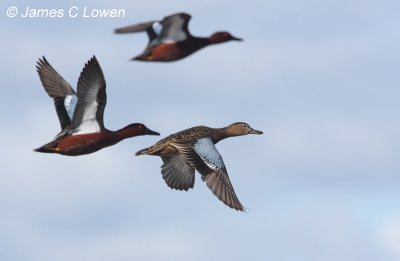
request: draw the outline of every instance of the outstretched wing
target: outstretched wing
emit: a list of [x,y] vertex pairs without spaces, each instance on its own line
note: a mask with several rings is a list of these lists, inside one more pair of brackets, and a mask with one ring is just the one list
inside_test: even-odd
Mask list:
[[76,93],[67,81],[63,79],[60,75],[50,64],[44,56],[38,60],[36,67],[38,73],[43,86],[48,95],[53,98],[56,110],[62,130],[71,124],[72,115],[77,101]]
[[192,37],[188,29],[188,24],[191,17],[189,14],[183,13],[176,13],[178,14],[171,15],[164,18],[162,22],[161,22],[163,27],[160,36],[161,41],[164,43],[184,41],[188,38]]
[[162,168],[161,172],[162,176],[166,183],[169,187],[174,189],[187,191],[188,189],[193,188],[195,179],[195,169],[189,165],[183,157],[179,154],[174,154],[176,155],[162,156],[162,159],[164,163],[161,168]]
[[106,84],[102,70],[95,56],[94,56],[85,64],[78,81],[77,94],[78,100],[72,121],[73,135],[99,132],[104,129],[103,115],[106,104]]
[[202,180],[205,181],[208,187],[213,193],[216,196],[223,202],[230,207],[240,211],[244,211],[244,207],[240,202],[237,196],[229,179],[226,168],[220,170],[216,170],[210,174],[205,176],[202,176]]
[[148,21],[150,22],[146,22],[132,25],[116,29],[115,28],[115,33],[129,33],[142,32],[146,31],[148,35],[149,39],[149,44],[152,44],[155,39],[159,36],[162,27],[159,21]]
[[219,199],[228,206],[237,210],[243,211],[244,209],[237,196],[229,179],[225,165],[222,158],[211,139],[212,138],[207,137],[187,143],[171,143],[180,153],[186,161],[202,175],[202,179],[213,193]]

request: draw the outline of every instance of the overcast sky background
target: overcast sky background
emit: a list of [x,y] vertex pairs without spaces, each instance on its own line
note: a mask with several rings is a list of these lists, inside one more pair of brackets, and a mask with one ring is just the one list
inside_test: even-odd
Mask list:
[[[0,5],[1,55],[0,67],[2,84],[0,143],[2,147],[0,173],[0,260],[14,261],[161,260],[220,260],[339,261],[400,260],[400,30],[400,1],[292,1],[104,1],[43,1],[34,3],[3,0]],[[59,132],[59,124],[52,102],[45,93],[35,70],[36,60],[43,54],[63,77],[75,87],[82,68],[94,53],[97,57],[106,77],[108,98],[105,114],[105,126],[114,131],[132,122],[141,122],[162,135],[136,137],[90,155],[74,157],[35,153],[33,149],[51,140]],[[194,191],[182,192],[169,189],[160,176],[161,159],[154,157],[135,157],[133,153],[174,132],[197,125],[221,127],[237,121],[245,121],[265,134],[260,136],[252,135],[225,140],[217,146],[224,159],[233,185],[240,200],[249,210],[245,213],[235,212],[217,200],[197,175]],[[127,62],[143,50],[147,41],[147,34],[115,35],[112,31],[118,27],[159,18],[181,11],[192,14],[190,28],[193,35],[206,36],[218,30],[226,30],[246,40],[206,48],[183,60],[167,64]],[[81,8],[122,8],[126,10],[125,18],[36,18],[6,17],[6,11],[10,6],[40,8],[68,9],[75,5]]]

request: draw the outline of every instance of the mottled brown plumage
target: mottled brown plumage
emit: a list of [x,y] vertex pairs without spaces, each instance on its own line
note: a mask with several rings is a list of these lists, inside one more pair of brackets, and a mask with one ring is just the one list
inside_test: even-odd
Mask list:
[[194,186],[194,175],[196,170],[201,174],[202,179],[216,196],[226,205],[237,210],[243,211],[244,209],[237,196],[229,179],[226,168],[221,156],[214,145],[225,138],[250,134],[262,134],[262,132],[253,129],[246,123],[238,122],[230,125],[224,128],[211,128],[204,126],[199,126],[187,129],[171,135],[161,140],[152,146],[138,151],[135,155],[151,155],[160,156],[164,163],[161,171],[163,178],[170,188],[186,191]]

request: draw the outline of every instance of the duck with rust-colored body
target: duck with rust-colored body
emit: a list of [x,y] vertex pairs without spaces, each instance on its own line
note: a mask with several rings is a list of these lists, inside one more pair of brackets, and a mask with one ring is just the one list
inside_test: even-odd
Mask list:
[[153,21],[142,23],[120,28],[115,30],[116,33],[129,33],[146,31],[149,38],[149,42],[144,52],[131,60],[166,62],[175,61],[184,58],[193,53],[209,45],[221,43],[233,40],[241,41],[243,39],[232,36],[229,32],[217,32],[208,37],[196,37],[192,36],[188,29],[188,24],[191,17],[189,14],[183,13],[178,13],[166,17],[160,21]]
[[95,56],[93,56],[86,64],[80,75],[77,86],[77,94],[73,89],[55,70],[43,56],[37,63],[37,70],[42,83],[47,94],[53,99],[61,127],[61,132],[56,136],[54,140],[36,149],[37,152],[54,153],[71,156],[75,156],[92,153],[104,148],[115,144],[124,139],[141,135],[158,135],[160,134],[149,129],[144,125],[139,123],[131,124],[117,131],[111,131],[105,128],[103,120],[103,116],[106,103],[106,84],[102,70]]
[[164,164],[161,171],[163,179],[170,188],[186,191],[194,186],[195,176],[195,169],[201,174],[202,179],[216,196],[226,205],[236,210],[243,211],[244,209],[236,195],[228,176],[227,170],[220,154],[216,149],[215,144],[224,139],[230,137],[252,134],[263,134],[263,132],[252,129],[247,123],[241,122],[237,122],[223,128],[211,128],[204,126],[193,127],[171,135],[161,140],[151,147],[143,149],[137,152],[136,155],[151,155],[160,156]]

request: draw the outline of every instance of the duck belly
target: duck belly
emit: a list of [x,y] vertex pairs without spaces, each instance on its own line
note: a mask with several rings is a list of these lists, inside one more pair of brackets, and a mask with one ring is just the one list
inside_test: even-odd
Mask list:
[[103,135],[100,133],[94,133],[92,134],[74,135],[67,137],[59,142],[55,152],[63,155],[74,156],[89,154],[97,151],[103,148],[116,144],[118,141]]

